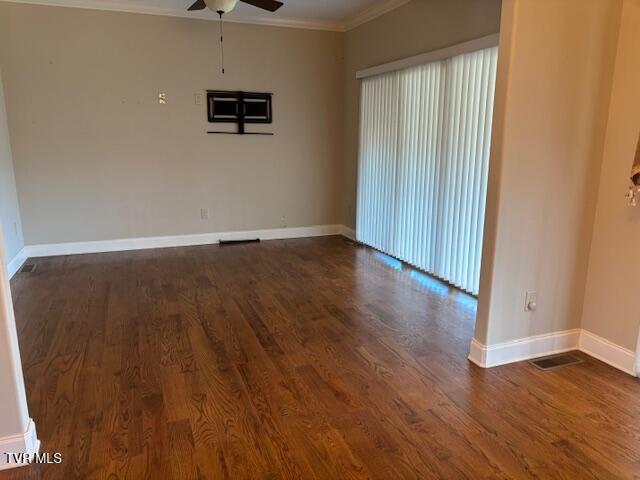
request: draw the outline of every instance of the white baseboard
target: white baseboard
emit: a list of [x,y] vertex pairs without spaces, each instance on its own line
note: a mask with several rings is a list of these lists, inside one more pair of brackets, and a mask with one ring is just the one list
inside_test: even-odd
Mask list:
[[631,375],[635,375],[635,353],[627,349],[617,345],[606,339],[585,330],[582,330],[579,341],[579,349],[585,353]]
[[574,350],[579,350],[610,365],[631,375],[635,375],[635,356],[634,352],[614,344],[607,340],[583,329],[570,330],[529,337],[488,346],[481,343],[474,338],[471,344],[469,360],[481,367],[488,368]]
[[35,423],[30,418],[27,430],[24,434],[0,438],[0,470],[3,470],[28,465],[28,463],[15,463],[7,459],[5,453],[28,454],[33,455],[39,452],[40,447],[40,443],[36,433]]
[[24,264],[28,257],[25,248],[22,248],[14,258],[10,260],[7,266],[8,270],[9,279],[11,279],[20,269]]
[[336,235],[347,235],[349,229],[341,225],[322,225],[318,226],[228,232],[222,232],[199,234],[137,238],[96,241],[33,245],[26,246],[24,250],[26,257],[37,257],[125,251],[134,250],[218,244],[220,240],[230,240],[253,239],[259,238],[263,240],[286,239]]
[[355,230],[351,228],[341,224],[340,229],[340,234],[347,238],[351,240],[356,241],[356,234]]
[[488,346],[479,342],[473,338],[469,358],[472,362],[484,368],[489,368],[539,357],[568,351],[576,349],[579,341],[580,329],[571,330],[529,337]]

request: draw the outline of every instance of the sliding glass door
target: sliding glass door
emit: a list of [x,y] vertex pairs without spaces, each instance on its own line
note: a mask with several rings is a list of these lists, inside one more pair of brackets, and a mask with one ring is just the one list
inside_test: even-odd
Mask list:
[[474,294],[478,293],[497,59],[498,48],[494,47],[453,57],[445,60],[364,79],[362,84],[357,219],[357,238],[362,242],[414,265]]

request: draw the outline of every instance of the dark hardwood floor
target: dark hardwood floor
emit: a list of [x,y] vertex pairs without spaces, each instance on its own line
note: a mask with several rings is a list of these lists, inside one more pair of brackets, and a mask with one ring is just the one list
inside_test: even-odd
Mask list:
[[61,479],[367,479],[591,479],[640,478],[640,382],[584,355],[585,363],[543,373],[525,362],[484,371],[467,360],[475,314],[475,300],[370,249],[349,245],[337,236],[228,247],[212,246],[37,259],[36,273],[19,273],[12,282],[30,412],[35,420],[44,451],[63,453],[62,465],[33,466],[0,473],[0,479],[44,478]]

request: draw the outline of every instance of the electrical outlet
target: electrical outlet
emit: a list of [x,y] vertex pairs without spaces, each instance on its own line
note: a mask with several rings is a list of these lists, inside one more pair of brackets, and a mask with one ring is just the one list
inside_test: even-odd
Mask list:
[[287,227],[287,223],[286,216],[284,213],[281,218],[280,226],[281,228],[285,228]]
[[203,94],[201,93],[198,93],[194,94],[194,103],[196,106],[200,106],[203,105]]
[[159,105],[165,105],[167,102],[167,94],[163,92],[162,92],[158,94]]
[[526,293],[525,304],[525,312],[531,312],[536,310],[537,306],[537,292],[533,291],[530,291]]
[[204,220],[208,220],[209,218],[209,209],[205,208],[202,208],[201,211],[201,219]]

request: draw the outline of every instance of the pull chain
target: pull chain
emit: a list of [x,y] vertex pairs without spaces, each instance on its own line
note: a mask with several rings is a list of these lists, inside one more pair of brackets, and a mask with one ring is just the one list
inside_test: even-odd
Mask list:
[[223,28],[223,22],[222,17],[224,12],[220,10],[220,11],[216,12],[219,14],[220,18],[219,26],[220,34],[221,57],[221,62],[222,72],[223,76],[225,74],[224,61],[224,49]]

